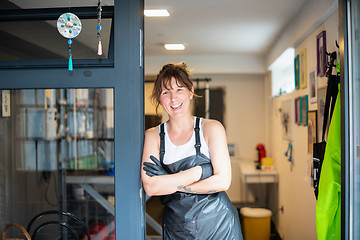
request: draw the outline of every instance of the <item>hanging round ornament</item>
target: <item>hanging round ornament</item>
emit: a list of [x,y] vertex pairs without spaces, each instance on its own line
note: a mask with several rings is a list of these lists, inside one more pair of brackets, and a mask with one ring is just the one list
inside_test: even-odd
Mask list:
[[72,38],[74,38],[80,34],[82,27],[80,19],[74,14],[72,13],[64,13],[58,18],[57,23],[57,28],[60,34],[64,37],[70,39],[68,40],[69,50],[69,68],[68,66],[69,71],[73,71],[72,56],[71,48],[72,44]]
[[74,37],[78,36],[81,31],[82,27],[80,19],[74,14],[72,13],[63,13],[58,19],[57,24],[57,28],[59,32],[63,37],[71,39],[72,38],[76,38]]

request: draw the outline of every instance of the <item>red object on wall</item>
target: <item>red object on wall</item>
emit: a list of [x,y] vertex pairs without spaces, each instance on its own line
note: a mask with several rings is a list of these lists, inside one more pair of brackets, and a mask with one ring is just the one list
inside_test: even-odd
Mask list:
[[256,148],[258,151],[258,157],[259,157],[258,161],[261,162],[261,159],[265,157],[266,157],[266,152],[265,148],[263,144],[258,144]]

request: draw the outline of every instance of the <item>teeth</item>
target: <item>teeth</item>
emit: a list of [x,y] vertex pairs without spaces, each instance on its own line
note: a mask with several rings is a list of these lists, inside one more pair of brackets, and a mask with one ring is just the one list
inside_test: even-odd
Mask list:
[[177,104],[179,105],[171,106],[173,108],[177,108],[181,106],[183,104],[181,103]]

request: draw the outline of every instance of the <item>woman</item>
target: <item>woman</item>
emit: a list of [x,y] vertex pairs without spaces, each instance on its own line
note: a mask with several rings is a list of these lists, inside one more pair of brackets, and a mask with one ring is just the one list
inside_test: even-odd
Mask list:
[[147,130],[145,134],[145,140],[142,159],[143,167],[141,174],[143,183],[146,193],[150,196],[160,195],[164,206],[163,223],[163,238],[176,240],[185,239],[212,239],[216,240],[225,239],[232,239],[237,240],[242,238],[238,214],[224,191],[229,188],[231,180],[231,169],[225,131],[222,125],[218,121],[201,119],[193,116],[190,111],[190,103],[195,95],[192,82],[186,69],[186,64],[167,64],[162,67],[155,82],[152,98],[156,101],[156,110],[160,104],[169,116],[169,120],[163,124]]

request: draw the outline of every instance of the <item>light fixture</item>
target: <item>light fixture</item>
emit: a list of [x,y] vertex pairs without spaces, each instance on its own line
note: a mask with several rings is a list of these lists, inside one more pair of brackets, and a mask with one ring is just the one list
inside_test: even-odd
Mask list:
[[182,44],[166,44],[164,45],[167,50],[184,50],[185,48],[186,47]]
[[147,9],[149,10],[144,10],[144,15],[147,17],[165,17],[170,16],[170,14],[167,9]]

